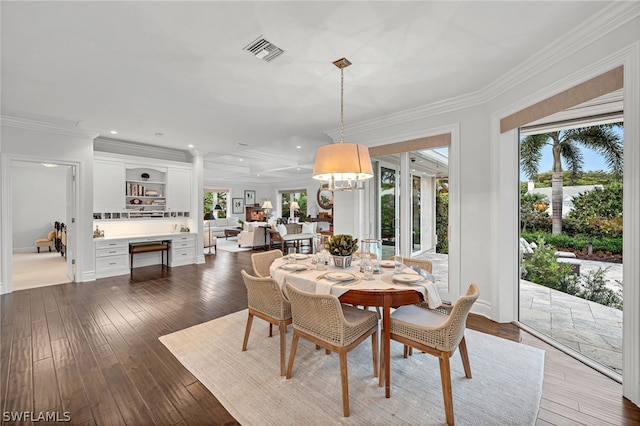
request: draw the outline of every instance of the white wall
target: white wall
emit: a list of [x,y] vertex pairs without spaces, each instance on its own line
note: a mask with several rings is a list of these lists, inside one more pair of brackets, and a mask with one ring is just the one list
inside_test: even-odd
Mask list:
[[12,231],[13,237],[13,252],[31,252],[36,251],[34,243],[35,239],[46,238],[47,234],[54,229],[54,222],[58,221],[67,224],[66,211],[66,174],[69,167],[62,167],[46,168],[39,163],[26,163],[14,162],[12,173],[12,201],[11,205],[13,221]]

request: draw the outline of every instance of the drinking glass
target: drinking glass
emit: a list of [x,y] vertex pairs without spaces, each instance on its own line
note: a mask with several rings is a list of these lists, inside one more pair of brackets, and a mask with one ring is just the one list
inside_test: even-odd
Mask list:
[[327,266],[329,258],[328,251],[324,250],[319,254],[317,264],[317,270],[327,270]]
[[372,260],[370,254],[365,254],[361,259],[361,269],[363,270],[364,274],[364,280],[373,280],[373,275]]
[[394,258],[394,267],[395,273],[401,273],[404,269],[403,259],[401,255],[397,254]]
[[288,263],[293,264],[297,263],[296,262],[296,255],[295,257],[296,252],[296,248],[294,247],[289,247],[288,250],[288,255],[287,257]]

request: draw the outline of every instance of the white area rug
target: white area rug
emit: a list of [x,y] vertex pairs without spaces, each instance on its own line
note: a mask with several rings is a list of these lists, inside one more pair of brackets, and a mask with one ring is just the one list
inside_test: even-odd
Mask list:
[[244,247],[242,248],[238,247],[237,237],[231,237],[227,240],[223,237],[217,237],[217,249],[220,250],[232,252],[249,251],[252,249],[249,247]]
[[[162,342],[182,364],[204,384],[242,425],[326,425],[330,424],[361,425],[445,425],[445,420],[438,362],[436,357],[416,352],[408,359],[402,359],[402,345],[392,341],[391,398],[387,400],[372,373],[370,339],[348,354],[350,406],[351,417],[342,417],[339,359],[336,353],[326,356],[324,350],[315,351],[315,346],[301,339],[298,349],[291,380],[279,375],[279,337],[268,338],[268,323],[258,319],[254,320],[247,351],[241,351],[247,314],[245,310],[159,338]],[[535,423],[541,396],[545,351],[467,329],[466,336],[473,378],[466,380],[458,352],[451,359],[455,421],[457,425],[531,425]],[[288,329],[287,362],[293,332]]]

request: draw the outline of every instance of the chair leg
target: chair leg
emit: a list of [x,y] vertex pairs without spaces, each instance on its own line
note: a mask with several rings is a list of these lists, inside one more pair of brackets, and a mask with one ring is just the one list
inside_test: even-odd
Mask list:
[[295,330],[294,330],[292,342],[291,346],[291,350],[289,358],[288,366],[286,374],[286,379],[290,379],[297,349],[299,337]]
[[243,344],[242,349],[242,351],[246,351],[246,349],[250,332],[253,319],[253,315],[254,314],[250,313],[248,315]]
[[285,368],[286,346],[286,325],[284,321],[280,321],[279,325],[280,335],[280,368],[281,372],[280,375],[283,376],[286,374]]
[[381,387],[384,385],[383,380],[384,382],[385,372],[385,368],[384,347],[384,342],[381,341],[379,349],[379,387]]
[[272,337],[273,333],[273,325],[271,322],[269,325],[269,337]]
[[378,355],[378,335],[377,331],[372,334],[371,339],[372,337],[372,351],[373,367],[374,377],[378,377],[378,359],[377,361]]
[[40,253],[40,247],[37,247],[37,252]]
[[51,247],[50,245],[49,248],[49,252],[52,252]]
[[470,379],[472,378],[471,370],[468,355],[465,338],[463,337],[458,347],[460,352],[465,373],[465,376]]
[[340,367],[341,377],[342,391],[343,409],[343,413],[344,417],[349,417],[350,414],[349,405],[348,376],[347,357],[347,352],[340,352]]
[[447,424],[451,426],[454,425],[454,418],[453,405],[451,381],[450,362],[449,358],[450,354],[447,352],[443,352],[439,355],[439,359],[441,378],[442,388],[446,418]]

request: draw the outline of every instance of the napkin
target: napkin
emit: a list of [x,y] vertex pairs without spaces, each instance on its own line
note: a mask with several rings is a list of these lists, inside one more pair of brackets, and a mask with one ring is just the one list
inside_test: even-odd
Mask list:
[[434,284],[429,282],[424,285],[427,291],[428,307],[431,309],[435,309],[441,306],[442,302],[437,289]]

